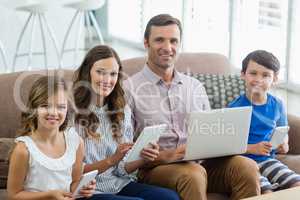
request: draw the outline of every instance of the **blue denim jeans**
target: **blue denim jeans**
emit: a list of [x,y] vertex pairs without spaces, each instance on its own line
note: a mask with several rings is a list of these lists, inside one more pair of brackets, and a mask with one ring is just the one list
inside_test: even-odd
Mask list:
[[[180,199],[178,195],[175,191],[168,189],[151,185],[144,184],[133,182],[131,182],[122,189],[119,193],[115,194],[97,194],[93,195],[90,199],[89,197],[88,200],[159,200],[180,200]],[[82,200],[86,198],[84,198],[79,199]]]

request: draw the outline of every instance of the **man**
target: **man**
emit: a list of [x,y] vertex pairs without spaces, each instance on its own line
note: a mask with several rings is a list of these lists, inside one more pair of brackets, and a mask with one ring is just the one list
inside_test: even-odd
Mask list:
[[128,103],[132,110],[133,116],[133,120],[136,132],[140,132],[145,126],[164,123],[169,125],[169,131],[160,138],[159,143],[161,150],[160,154],[157,160],[149,164],[148,168],[140,170],[139,177],[141,181],[151,184],[167,187],[176,190],[183,200],[207,200],[206,192],[218,192],[230,194],[231,199],[235,200],[260,194],[259,178],[257,165],[249,159],[241,156],[237,156],[207,160],[200,164],[195,162],[168,164],[173,161],[180,159],[184,156],[187,133],[187,129],[185,121],[187,114],[193,111],[207,110],[210,109],[207,95],[204,88],[198,80],[180,73],[174,68],[174,64],[177,58],[177,54],[181,44],[182,32],[181,24],[179,20],[169,15],[163,14],[152,17],[147,25],[144,36],[144,45],[148,52],[148,58],[143,70],[139,72],[127,80],[124,84],[128,99]]

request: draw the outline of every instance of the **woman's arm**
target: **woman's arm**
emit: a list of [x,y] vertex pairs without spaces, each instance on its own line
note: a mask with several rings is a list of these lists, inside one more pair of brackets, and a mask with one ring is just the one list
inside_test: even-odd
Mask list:
[[[71,194],[66,192],[60,191],[37,192],[32,192],[24,191],[24,183],[28,170],[29,164],[28,166],[29,160],[29,153],[26,146],[23,142],[18,142],[15,147],[11,155],[10,160],[8,176],[7,188],[8,196],[10,200],[40,200],[71,199],[71,198]],[[70,198],[64,198],[69,196]]]
[[106,159],[90,164],[86,164],[84,168],[84,171],[85,173],[93,170],[98,170],[100,174],[101,173],[114,166],[118,164],[123,158],[130,149],[132,146],[132,144],[130,143],[125,143],[119,145],[115,153],[111,156],[106,158]]

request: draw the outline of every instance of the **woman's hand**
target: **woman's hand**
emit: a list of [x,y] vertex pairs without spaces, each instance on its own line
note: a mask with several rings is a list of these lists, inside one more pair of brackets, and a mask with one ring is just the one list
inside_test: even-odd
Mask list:
[[124,144],[119,144],[119,145],[116,151],[111,157],[112,166],[113,165],[115,165],[121,161],[126,154],[131,148],[133,145],[133,143],[122,143]]
[[51,197],[56,200],[72,200],[74,199],[72,195],[72,193],[59,190],[52,190],[50,191],[49,192]]
[[272,149],[272,144],[269,142],[262,141],[264,142],[260,142],[256,144],[248,144],[247,151],[247,153],[256,155],[260,155],[269,156]]
[[92,196],[93,195],[96,188],[96,181],[95,179],[91,181],[87,186],[83,187],[80,191],[80,195],[82,195],[82,196],[87,198]]
[[144,148],[143,149],[141,152],[141,156],[145,162],[149,161],[147,162],[153,161],[158,157],[159,153],[159,145],[156,143],[149,143],[148,147]]

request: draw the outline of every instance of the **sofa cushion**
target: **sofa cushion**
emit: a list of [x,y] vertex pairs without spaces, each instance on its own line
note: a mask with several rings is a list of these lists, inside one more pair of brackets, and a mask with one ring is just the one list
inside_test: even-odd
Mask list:
[[289,168],[294,171],[298,174],[300,174],[300,164],[299,166],[300,160],[300,155],[295,155],[285,154],[287,155],[282,154],[278,154],[276,158],[285,164],[288,165]]
[[0,188],[6,188],[7,177],[8,169],[8,160],[9,154],[14,143],[14,139],[10,138],[0,138]]
[[211,108],[214,109],[226,107],[229,102],[230,102],[241,94],[245,92],[245,84],[243,80],[241,79],[239,75],[221,75],[209,74],[189,73],[185,73],[199,80],[204,86],[206,90],[209,100]]

